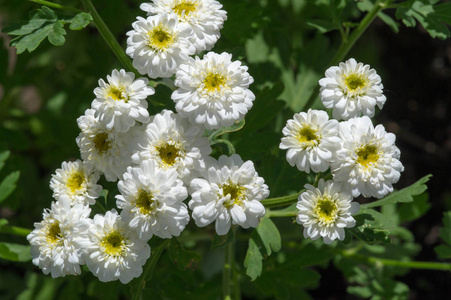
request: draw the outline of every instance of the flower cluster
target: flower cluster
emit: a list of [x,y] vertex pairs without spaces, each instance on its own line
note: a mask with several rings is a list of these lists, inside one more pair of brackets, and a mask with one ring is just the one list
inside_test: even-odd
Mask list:
[[[80,133],[76,140],[82,158],[73,162],[64,162],[52,177],[50,184],[55,200],[49,209],[44,210],[43,218],[28,237],[32,248],[33,263],[54,277],[80,274],[80,266],[85,264],[90,271],[103,282],[118,280],[124,284],[141,275],[143,266],[152,253],[148,242],[154,235],[167,240],[180,235],[190,221],[189,207],[192,211],[191,217],[199,227],[215,222],[217,235],[227,234],[233,224],[246,228],[258,226],[260,220],[266,213],[261,201],[269,195],[268,187],[256,171],[252,161],[243,161],[239,155],[222,156],[217,160],[211,156],[210,140],[204,136],[206,129],[215,129],[230,126],[244,118],[256,96],[248,89],[253,79],[239,61],[233,61],[231,54],[208,52],[203,59],[189,56],[211,49],[219,38],[227,14],[216,0],[157,0],[140,6],[148,14],[147,18],[138,17],[128,34],[126,53],[132,57],[134,66],[140,74],[153,78],[175,76],[175,90],[172,95],[177,113],[166,109],[152,116],[148,111],[148,97],[156,93],[145,77],[135,79],[135,74],[124,70],[113,70],[106,80],[100,79],[94,91],[95,98],[84,114],[77,119]],[[97,201],[102,189],[98,182],[102,176],[109,182],[117,182],[119,194],[115,196],[117,208],[90,217],[92,205],[102,206]],[[189,203],[183,202],[191,195]]]
[[[374,69],[357,62],[352,58],[345,62],[326,70],[325,77],[319,81],[321,98],[325,107],[331,109],[334,118],[330,120],[326,111],[312,110],[295,114],[282,131],[284,135],[279,147],[287,150],[286,158],[291,166],[296,166],[301,172],[326,172],[329,168],[333,179],[326,182],[320,180],[318,186],[306,185],[307,191],[299,195],[297,207],[299,211],[297,221],[304,226],[304,236],[314,239],[322,237],[325,243],[331,243],[334,239],[344,240],[344,228],[353,227],[355,222],[351,215],[357,213],[359,205],[351,201],[358,196],[381,198],[393,191],[393,184],[398,181],[404,168],[400,161],[400,151],[395,145],[395,135],[387,132],[382,124],[374,127],[370,117],[374,116],[376,104],[381,109],[386,100],[383,94],[381,80]],[[335,119],[345,119],[340,123]]]

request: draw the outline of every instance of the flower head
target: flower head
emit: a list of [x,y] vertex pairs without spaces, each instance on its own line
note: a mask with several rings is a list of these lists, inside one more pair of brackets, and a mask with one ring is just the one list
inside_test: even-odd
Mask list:
[[139,7],[150,15],[156,15],[166,13],[171,14],[177,14],[180,28],[189,28],[192,33],[190,39],[196,49],[196,53],[206,50],[210,50],[214,45],[220,36],[220,29],[222,29],[224,21],[227,19],[227,11],[221,10],[222,6],[218,1],[212,0],[154,0],[153,3],[144,3]]
[[336,156],[331,165],[334,180],[341,182],[351,191],[354,198],[361,194],[365,197],[372,197],[381,198],[394,190],[392,184],[398,181],[404,168],[400,161],[400,151],[395,145],[395,135],[391,133],[387,133],[383,125],[374,126],[368,116],[351,119],[345,122],[340,123],[339,130],[339,136],[342,141],[342,148],[336,152]]
[[344,228],[350,228],[355,225],[355,221],[352,215],[357,213],[359,209],[359,203],[352,202],[353,198],[350,194],[344,191],[341,184],[330,180],[325,182],[322,178],[318,184],[318,189],[309,184],[305,186],[307,190],[298,197],[298,202],[296,207],[299,211],[296,219],[298,223],[304,225],[304,238],[310,237],[314,240],[322,237],[324,242],[328,244],[332,243],[335,239],[343,240],[345,236]]
[[185,227],[189,220],[189,214],[186,206],[182,201],[187,198],[187,191],[181,180],[177,179],[178,172],[174,169],[160,169],[156,167],[156,162],[152,160],[147,160],[142,162],[139,167],[129,167],[123,176],[123,180],[119,181],[118,186],[121,195],[116,195],[118,208],[122,209],[121,216],[122,220],[129,224],[130,228],[135,229],[139,237],[147,242],[154,234],[162,238],[170,238],[173,236],[179,236]]
[[69,275],[79,275],[81,272],[80,265],[84,264],[82,252],[75,240],[76,238],[81,237],[87,234],[86,227],[80,226],[81,220],[88,219],[91,210],[88,205],[78,204],[71,206],[71,200],[68,196],[61,195],[60,200],[56,202],[52,202],[51,209],[44,210],[42,221],[34,224],[35,228],[27,237],[31,245],[31,249],[32,261],[34,265],[39,266],[46,275],[50,273],[53,278],[62,277]]
[[203,227],[215,221],[215,227],[218,235],[226,235],[232,224],[238,224],[244,228],[257,227],[259,223],[259,219],[265,215],[265,209],[260,201],[266,198],[269,194],[269,190],[262,177],[259,177],[251,161],[244,162],[239,155],[234,154],[230,157],[222,155],[217,162],[212,158],[206,164],[206,168],[201,172],[204,178],[199,178],[193,179],[190,185],[190,192],[192,199],[189,203],[189,207],[193,210],[192,216],[195,221],[197,226]]
[[147,78],[140,78],[134,81],[135,75],[131,72],[125,72],[125,70],[113,70],[112,75],[107,77],[108,84],[102,79],[99,80],[99,86],[94,91],[96,98],[92,103],[92,108],[96,110],[95,115],[99,117],[99,121],[104,124],[107,130],[114,130],[120,132],[125,132],[134,125],[136,121],[146,124],[149,120],[149,114],[147,110],[148,105],[146,99],[148,96],[154,94],[154,89],[147,86],[148,82]]
[[97,197],[98,198],[99,194],[103,187],[97,184],[100,177],[99,173],[94,171],[93,166],[85,163],[80,160],[73,162],[63,162],[61,168],[56,170],[55,174],[53,174],[50,183],[50,187],[53,191],[53,196],[57,201],[63,196],[67,196],[71,201],[71,205],[74,205],[78,203],[94,205]]
[[246,66],[242,66],[239,61],[232,61],[232,55],[227,53],[217,54],[209,51],[201,61],[197,56],[195,60],[191,58],[185,64],[181,65],[176,74],[175,84],[178,88],[171,96],[176,104],[176,109],[183,117],[187,117],[191,122],[203,125],[208,129],[213,129],[231,126],[237,121],[242,120],[245,115],[252,106],[255,98],[254,94],[249,90],[249,85],[253,82],[253,78],[248,74]]
[[282,131],[284,135],[280,144],[280,149],[288,149],[286,157],[291,166],[296,165],[300,171],[304,171],[308,173],[312,170],[314,172],[324,172],[329,168],[329,164],[333,157],[333,153],[340,148],[340,140],[337,136],[338,132],[338,122],[335,120],[329,120],[327,113],[323,111],[309,109],[307,113],[303,112],[295,114],[292,119],[288,120],[286,126]]
[[86,258],[86,264],[90,271],[103,282],[115,281],[119,279],[121,283],[125,284],[131,281],[132,279],[140,276],[142,272],[142,267],[150,256],[150,248],[148,244],[138,238],[135,231],[130,229],[121,219],[116,211],[112,210],[105,213],[105,215],[95,215],[92,223],[89,228],[87,237],[78,241],[85,252]]
[[95,169],[103,173],[108,181],[116,181],[126,170],[127,166],[131,165],[131,153],[135,146],[132,142],[134,135],[133,131],[139,131],[141,126],[132,127],[128,132],[118,132],[106,129],[104,125],[100,122],[98,117],[95,117],[95,109],[87,109],[85,114],[77,119],[78,125],[81,131],[80,135],[75,139],[79,147],[83,161],[94,166]]
[[380,77],[373,68],[371,70],[369,65],[363,65],[363,63],[357,63],[354,59],[350,59],[345,62],[327,69],[325,73],[326,77],[319,81],[321,98],[322,102],[326,108],[333,109],[333,117],[336,119],[342,119],[346,120],[363,115],[374,117],[376,104],[381,110],[387,98],[383,94],[383,87]]
[[146,133],[141,140],[138,140],[139,147],[132,157],[134,163],[139,164],[144,160],[151,159],[155,161],[158,168],[165,169],[175,169],[179,177],[189,181],[188,176],[192,170],[198,167],[200,162],[203,158],[211,153],[211,149],[207,138],[202,137],[203,131],[201,127],[190,124],[187,119],[183,119],[178,115],[169,110],[165,110],[154,116],[151,121],[147,126]]
[[132,25],[134,29],[128,32],[127,47],[126,52],[133,60],[133,66],[137,69],[140,74],[147,74],[150,78],[165,77],[170,77],[175,73],[179,65],[188,59],[188,55],[194,54],[194,47],[189,39],[191,33],[189,28],[182,30],[179,28],[177,15],[164,13],[159,15],[150,16],[146,19],[139,17]]

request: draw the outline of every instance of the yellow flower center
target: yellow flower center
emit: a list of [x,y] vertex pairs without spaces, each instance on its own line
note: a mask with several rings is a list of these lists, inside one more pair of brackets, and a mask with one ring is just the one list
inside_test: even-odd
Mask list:
[[125,93],[125,88],[123,87],[117,87],[109,86],[107,93],[107,97],[111,97],[113,100],[118,101],[122,100],[126,102],[128,102],[127,96],[126,98],[125,96],[124,98],[123,93]]
[[365,145],[356,151],[356,153],[358,157],[356,161],[359,164],[367,168],[372,164],[376,163],[379,158],[378,148],[376,146],[372,145]]
[[51,244],[54,244],[58,242],[62,237],[61,232],[60,225],[58,221],[55,221],[55,222],[48,226],[47,236],[47,242]]
[[100,244],[103,248],[106,254],[110,255],[111,256],[119,256],[123,254],[125,244],[125,240],[122,234],[118,231],[112,230],[108,235],[103,238]]
[[315,142],[318,142],[319,138],[316,133],[317,133],[317,131],[308,126],[305,126],[299,131],[298,136],[298,140],[300,143],[315,144]]
[[346,87],[344,92],[349,96],[352,97],[360,95],[364,93],[368,85],[369,81],[368,77],[364,74],[359,74],[353,73],[348,75],[344,75],[343,74],[345,87]]
[[223,184],[221,187],[223,191],[223,195],[224,197],[228,195],[230,195],[230,199],[224,202],[223,205],[228,209],[232,207],[234,205],[242,205],[245,188],[239,185],[231,183],[227,184]]
[[96,150],[97,150],[99,154],[102,154],[108,151],[111,147],[111,143],[112,142],[108,141],[108,133],[107,133],[104,132],[96,134],[96,135],[93,140],[94,146]]
[[168,49],[173,43],[175,39],[175,35],[173,33],[159,25],[151,30],[147,33],[148,37],[147,42],[148,46],[155,50],[162,51]]
[[173,7],[173,11],[177,13],[180,16],[178,17],[182,17],[182,13],[185,12],[185,16],[188,16],[189,14],[197,9],[197,4],[190,1],[181,1]]
[[221,86],[225,85],[226,83],[226,78],[220,74],[216,73],[210,72],[205,78],[203,82],[205,86],[205,89],[209,91],[219,91]]
[[76,171],[71,174],[67,181],[66,186],[70,189],[72,193],[74,193],[81,188],[85,178],[83,173],[79,171]]
[[143,214],[147,215],[154,211],[155,209],[159,204],[159,202],[155,199],[151,193],[146,191],[142,189],[140,189],[136,198],[136,200],[135,204],[140,210],[141,214]]
[[314,209],[317,219],[321,222],[325,224],[330,224],[334,222],[336,220],[337,216],[338,208],[337,204],[333,201],[332,201],[330,197],[326,196],[323,196],[323,198],[318,199],[317,203]]
[[159,152],[159,157],[166,167],[170,167],[174,165],[176,161],[177,158],[180,157],[180,149],[175,145],[167,143],[155,149]]

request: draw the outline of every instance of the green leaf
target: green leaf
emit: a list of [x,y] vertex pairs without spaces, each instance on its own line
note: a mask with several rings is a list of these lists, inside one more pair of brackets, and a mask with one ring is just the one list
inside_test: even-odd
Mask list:
[[387,25],[391,28],[394,33],[398,33],[399,31],[399,26],[398,22],[397,22],[392,18],[388,15],[382,12],[379,12],[378,15],[379,18]]
[[16,183],[19,178],[20,174],[20,171],[14,171],[6,177],[4,179],[0,184],[0,203],[4,201],[15,189],[16,187]]
[[169,254],[174,263],[176,263],[180,271],[181,270],[186,270],[188,269],[193,270],[197,269],[198,263],[202,258],[200,254],[196,252],[187,250],[183,248],[181,244],[174,238],[173,238],[170,245],[169,250]]
[[436,247],[435,246],[434,250],[439,258],[442,259],[450,259],[451,257],[451,247],[447,245],[440,245]]
[[25,262],[31,260],[30,247],[29,245],[23,245],[8,243],[0,242],[0,258],[1,258],[12,261],[19,262]]
[[104,202],[105,207],[108,207],[108,195],[109,191],[105,189],[104,189],[100,192],[99,197],[101,199],[103,199],[103,204]]
[[230,132],[234,132],[239,130],[242,129],[245,124],[245,120],[244,119],[238,122],[237,122],[231,126],[219,129],[214,131],[209,134],[209,140],[212,141],[219,136],[225,133]]
[[268,218],[263,218],[258,226],[254,230],[251,235],[249,242],[249,246],[246,255],[244,263],[246,270],[246,274],[250,277],[252,281],[256,279],[261,274],[262,270],[262,260],[268,256],[274,251],[275,253],[281,249],[281,237],[279,232],[277,228],[273,222]]
[[429,179],[433,175],[429,174],[416,182],[410,186],[398,191],[390,193],[390,194],[383,198],[374,202],[361,205],[361,209],[371,208],[381,206],[387,204],[412,202],[413,200],[413,196],[419,195],[428,189],[425,184]]
[[441,21],[443,22],[451,25],[451,2],[446,2],[448,3],[442,3],[434,6],[436,14]]
[[259,129],[263,127],[276,117],[276,113],[280,111],[284,107],[285,103],[282,101],[276,100],[282,92],[284,88],[281,83],[277,83],[271,88],[265,87],[261,92],[257,94],[256,99],[254,102],[254,106],[249,112],[246,117],[246,125],[242,131],[255,133]]
[[416,196],[412,197],[414,198],[413,202],[406,204],[401,205],[398,210],[399,218],[400,223],[410,221],[416,220],[422,216],[431,208],[431,204],[429,202],[429,196],[427,192],[426,192]]
[[69,27],[72,30],[80,30],[84,28],[93,20],[91,15],[88,13],[83,12],[78,14],[72,19],[72,21]]
[[354,216],[356,223],[355,227],[351,228],[346,228],[347,234],[351,233],[355,237],[360,240],[368,244],[376,244],[380,243],[387,244],[391,242],[390,238],[388,236],[389,232],[385,230],[381,230],[379,227],[381,220],[381,214],[377,215],[375,211],[371,212]]
[[49,42],[55,46],[61,46],[64,44],[65,40],[64,36],[66,33],[61,22],[55,22],[53,26],[52,27],[52,31],[49,32],[48,37]]
[[300,249],[296,259],[296,263],[303,267],[310,266],[318,265],[329,261],[334,257],[333,253],[329,251],[327,247],[319,247],[312,243],[310,243]]
[[79,30],[87,26],[93,18],[90,14],[82,12],[71,18],[60,16],[50,8],[43,6],[42,8],[34,11],[31,15],[30,20],[21,22],[5,27],[2,31],[18,37],[12,39],[10,45],[16,47],[18,55],[26,50],[30,52],[34,51],[41,43],[46,37],[53,46],[62,46],[65,42],[64,36],[66,32],[64,28],[64,23],[70,23],[70,29],[75,30]]
[[451,245],[451,211],[449,211],[445,213],[443,219],[443,228],[440,229],[440,236],[447,244]]
[[0,153],[0,170],[2,169],[4,165],[6,160],[8,159],[10,155],[10,151],[4,151]]
[[445,243],[443,246],[443,244],[436,247],[434,249],[437,255],[442,259],[446,259],[451,257],[451,211],[449,211],[444,213],[444,216],[442,221],[443,223],[443,227],[441,228],[439,233],[441,238],[442,238]]
[[316,29],[321,33],[325,33],[334,30],[338,30],[338,26],[331,21],[327,20],[317,19],[319,20],[309,20],[306,24],[311,27]]
[[402,20],[405,25],[409,27],[412,27],[416,25],[416,21],[420,22],[423,27],[427,30],[431,37],[436,38],[445,39],[451,35],[450,30],[441,22],[445,22],[449,21],[449,16],[445,16],[444,19],[440,19],[442,15],[448,13],[449,7],[445,6],[439,7],[440,15],[435,12],[437,5],[433,5],[434,2],[423,0],[410,0],[398,5],[396,12],[396,17]]

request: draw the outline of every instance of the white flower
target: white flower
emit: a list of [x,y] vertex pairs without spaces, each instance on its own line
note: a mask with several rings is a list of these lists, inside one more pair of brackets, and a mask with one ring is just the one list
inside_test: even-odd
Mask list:
[[131,153],[135,146],[132,142],[134,134],[133,131],[138,130],[141,126],[132,127],[128,132],[124,133],[106,129],[104,125],[95,116],[95,109],[87,109],[85,114],[77,119],[78,125],[81,130],[80,134],[76,140],[77,144],[80,148],[81,156],[84,162],[91,164],[99,171],[104,173],[106,180],[111,181],[116,181],[126,170],[127,166],[131,165]]
[[53,174],[50,183],[50,187],[53,191],[53,196],[57,201],[63,196],[67,196],[71,201],[71,205],[74,205],[78,203],[94,205],[102,188],[103,187],[97,184],[100,177],[99,173],[94,171],[93,166],[85,163],[80,160],[76,160],[75,162],[63,162],[60,169],[56,170],[55,174]]
[[145,242],[139,239],[135,231],[130,229],[120,218],[114,209],[111,211],[107,211],[104,216],[99,214],[95,215],[92,223],[88,230],[88,237],[77,241],[84,248],[86,255],[86,264],[90,271],[103,282],[115,281],[119,279],[121,283],[125,284],[131,281],[132,279],[140,276],[142,272],[142,267],[150,256],[151,251],[149,245]]
[[232,61],[232,55],[227,53],[217,54],[209,51],[201,61],[197,56],[195,60],[191,58],[185,64],[181,65],[176,74],[175,85],[179,88],[170,96],[176,104],[176,110],[184,117],[188,117],[191,122],[204,125],[208,129],[213,129],[231,126],[237,121],[242,120],[247,112],[252,107],[255,96],[249,89],[249,85],[253,82],[253,78],[249,74],[246,66],[242,66],[240,61]]
[[335,239],[343,240],[345,236],[344,228],[353,228],[356,222],[352,216],[358,212],[359,208],[359,203],[352,202],[353,198],[350,194],[344,191],[341,184],[330,180],[325,182],[322,178],[318,184],[318,189],[309,184],[305,184],[306,191],[299,196],[296,207],[299,211],[296,219],[298,223],[304,225],[304,231],[303,233],[305,238],[311,237],[314,241],[322,236],[324,243],[328,244],[332,243]]
[[344,63],[340,63],[338,67],[334,66],[327,69],[325,73],[326,77],[319,81],[321,98],[322,102],[327,109],[333,108],[333,117],[336,119],[342,119],[346,120],[363,115],[374,117],[376,104],[381,110],[387,98],[383,95],[383,87],[380,77],[373,68],[371,70],[369,65],[364,65],[355,61],[355,59],[349,59]]
[[361,194],[365,197],[372,197],[381,198],[394,190],[392,184],[398,181],[404,168],[400,161],[400,151],[395,145],[395,135],[391,133],[387,133],[383,125],[379,125],[374,128],[372,123],[368,116],[351,119],[345,122],[340,123],[339,130],[339,136],[342,140],[342,148],[336,153],[336,157],[331,166],[334,180],[344,183],[355,198]]
[[251,160],[244,162],[239,155],[234,154],[230,157],[222,155],[217,162],[212,158],[208,161],[206,169],[202,172],[204,178],[199,178],[193,179],[190,185],[190,192],[192,199],[189,203],[189,207],[193,210],[192,216],[197,226],[203,227],[215,221],[215,228],[218,235],[226,235],[232,224],[238,224],[244,228],[257,227],[259,223],[259,219],[265,215],[265,209],[260,201],[266,198],[269,194],[269,190],[262,177],[258,177],[257,173]]
[[337,136],[338,132],[338,121],[334,120],[330,120],[326,112],[322,111],[309,109],[307,113],[303,112],[294,114],[293,119],[288,120],[286,126],[282,131],[284,135],[279,146],[282,149],[288,149],[286,156],[287,160],[291,166],[296,165],[300,171],[304,171],[308,173],[312,170],[314,172],[325,172],[329,167],[329,163],[333,157],[333,153],[340,148],[340,140]]
[[149,114],[147,110],[148,105],[146,99],[150,95],[154,94],[154,89],[147,86],[148,82],[147,78],[140,78],[134,81],[135,75],[131,72],[127,72],[122,69],[119,71],[113,70],[112,75],[107,77],[108,84],[102,79],[99,80],[99,87],[95,88],[94,92],[97,98],[92,103],[92,108],[96,110],[95,116],[99,117],[99,121],[104,124],[107,130],[114,130],[120,132],[125,132],[137,122],[146,123],[149,121]]
[[80,237],[86,234],[86,228],[79,225],[81,220],[88,218],[91,210],[88,205],[77,204],[71,208],[71,198],[62,195],[58,202],[52,202],[50,210],[44,210],[42,221],[34,224],[35,228],[27,237],[31,245],[31,251],[32,261],[34,265],[39,266],[46,275],[50,273],[53,278],[69,275],[79,275],[81,272],[80,267],[84,262],[82,255],[82,251],[74,240],[75,238]]
[[137,21],[132,24],[134,30],[127,32],[128,36],[126,53],[133,59],[133,66],[137,69],[140,74],[147,74],[150,78],[165,77],[170,77],[175,73],[179,65],[188,59],[188,55],[194,54],[195,47],[189,40],[190,35],[189,28],[182,30],[178,27],[178,19],[176,14],[162,14],[160,15],[150,16],[145,19],[138,16]]
[[218,1],[212,0],[154,0],[153,3],[144,3],[139,7],[150,15],[166,13],[174,13],[178,15],[179,25],[182,29],[188,27],[192,33],[191,41],[196,48],[196,53],[206,50],[210,50],[220,37],[220,29],[222,29],[224,22],[227,18],[227,11],[221,10],[222,6]]
[[119,181],[118,186],[121,195],[116,195],[118,208],[122,209],[121,216],[122,220],[129,224],[130,228],[135,229],[139,237],[143,240],[148,241],[154,234],[162,238],[170,238],[173,236],[179,236],[189,221],[189,214],[186,206],[182,201],[187,198],[187,191],[181,180],[177,179],[177,173],[175,169],[162,170],[156,167],[156,163],[152,160],[146,160],[138,167],[129,167],[123,176],[123,180]]
[[189,181],[188,176],[193,169],[198,168],[200,163],[203,158],[211,153],[211,149],[208,139],[202,136],[203,132],[203,128],[189,123],[188,120],[182,118],[178,115],[168,110],[163,110],[160,114],[156,114],[147,126],[145,137],[137,142],[140,148],[133,154],[132,159],[135,164],[139,164],[144,160],[150,159],[155,160],[157,166],[162,169],[173,169],[177,170],[179,178]]

